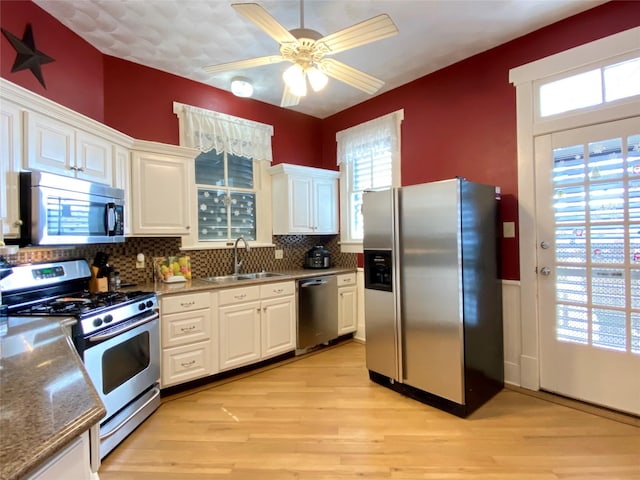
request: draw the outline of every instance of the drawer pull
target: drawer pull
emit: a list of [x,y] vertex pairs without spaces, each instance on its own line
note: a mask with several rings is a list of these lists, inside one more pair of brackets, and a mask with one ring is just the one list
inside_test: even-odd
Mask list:
[[189,302],[184,302],[180,303],[181,306],[186,308],[187,307],[193,306],[195,303],[195,301],[191,301]]
[[234,298],[238,299],[242,299],[246,297],[246,294],[242,293],[244,294],[234,295]]
[[190,325],[192,326],[185,327],[181,327],[181,331],[184,332],[186,332],[194,330],[197,327],[194,325]]
[[186,362],[181,363],[181,366],[185,368],[187,368],[192,366],[197,362],[194,360],[190,360],[192,361]]
[[273,289],[273,292],[277,294],[279,294],[283,292],[284,290],[281,288],[277,288],[279,289]]

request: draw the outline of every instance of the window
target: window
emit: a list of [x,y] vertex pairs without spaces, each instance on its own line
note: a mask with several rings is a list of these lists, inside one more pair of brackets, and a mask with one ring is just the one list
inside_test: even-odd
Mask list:
[[635,96],[640,94],[640,58],[635,58],[621,62],[618,62],[542,84],[539,89],[539,108],[541,117],[546,117]]
[[197,228],[182,240],[182,248],[214,248],[227,247],[230,241],[242,236],[247,240],[262,244],[271,244],[271,216],[270,183],[267,170],[272,158],[271,146],[272,126],[174,102],[174,111],[179,117],[181,145],[198,149],[201,153],[194,159],[195,174],[191,218],[197,218]]
[[338,162],[341,174],[341,246],[343,251],[352,252],[362,251],[363,228],[363,220],[361,211],[363,194],[366,190],[378,190],[400,185],[400,126],[404,114],[403,109],[395,112],[337,133],[336,137],[338,145]]
[[198,242],[222,241],[231,240],[242,236],[247,240],[256,240],[256,195],[254,187],[254,171],[252,159],[223,152],[219,153],[213,151],[202,153],[195,159],[195,179],[197,191]]

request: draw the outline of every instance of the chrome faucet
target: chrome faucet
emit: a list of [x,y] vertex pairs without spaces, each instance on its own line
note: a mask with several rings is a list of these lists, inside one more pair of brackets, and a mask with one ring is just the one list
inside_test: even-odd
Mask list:
[[238,244],[240,241],[244,242],[245,248],[246,251],[250,251],[250,248],[243,236],[239,237],[235,240],[234,249],[234,275],[239,275],[242,264],[242,260],[238,260]]

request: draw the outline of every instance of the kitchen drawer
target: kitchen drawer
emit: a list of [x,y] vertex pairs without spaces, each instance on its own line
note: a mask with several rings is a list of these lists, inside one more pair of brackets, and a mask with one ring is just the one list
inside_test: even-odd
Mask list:
[[337,283],[338,287],[350,285],[355,285],[356,283],[356,273],[350,273],[348,274],[343,274],[337,275]]
[[162,350],[162,388],[181,383],[206,376],[212,373],[211,343],[209,340],[189,345]]
[[256,286],[250,286],[234,288],[224,289],[219,291],[219,304],[223,305],[253,301],[260,299],[260,286],[254,285]]
[[161,323],[162,347],[167,348],[208,339],[211,337],[211,326],[212,322],[211,309],[207,308],[191,312],[192,311],[170,314],[163,314],[161,318]]
[[272,298],[290,295],[293,295],[295,292],[295,282],[279,282],[277,283],[272,283],[261,285],[260,290],[260,294],[262,299]]
[[199,309],[210,308],[211,304],[210,299],[210,292],[202,292],[196,293],[179,295],[163,297],[161,300],[161,314],[168,314],[186,311],[198,310]]

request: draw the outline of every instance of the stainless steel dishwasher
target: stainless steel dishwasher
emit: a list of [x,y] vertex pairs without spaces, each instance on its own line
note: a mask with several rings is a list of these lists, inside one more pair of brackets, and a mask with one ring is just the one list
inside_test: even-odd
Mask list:
[[297,349],[303,349],[325,343],[338,337],[338,301],[337,278],[335,274],[297,280],[298,303]]

